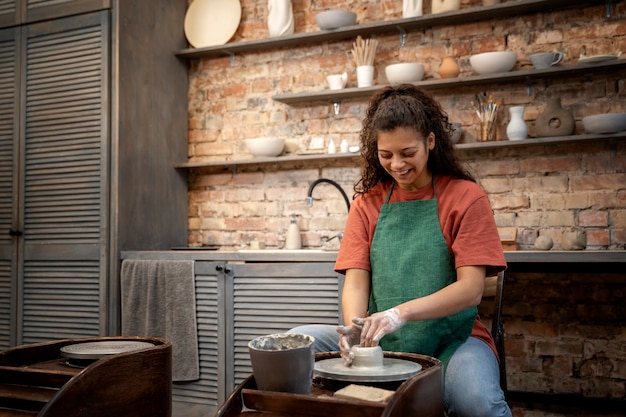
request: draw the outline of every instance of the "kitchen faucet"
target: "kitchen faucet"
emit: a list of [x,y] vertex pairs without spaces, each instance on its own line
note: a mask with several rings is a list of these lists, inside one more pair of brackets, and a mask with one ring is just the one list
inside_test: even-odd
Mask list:
[[325,178],[320,178],[312,182],[308,190],[307,199],[307,203],[308,207],[312,207],[313,203],[313,199],[312,194],[314,189],[318,184],[323,183],[327,183],[332,185],[339,190],[343,197],[347,206],[348,213],[350,209],[350,203],[349,199],[347,195],[341,186],[336,182],[332,180]]

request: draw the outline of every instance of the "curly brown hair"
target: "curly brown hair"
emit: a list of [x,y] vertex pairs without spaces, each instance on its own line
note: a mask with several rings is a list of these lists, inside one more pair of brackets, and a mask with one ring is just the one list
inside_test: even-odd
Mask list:
[[425,141],[431,131],[435,136],[435,148],[430,151],[427,165],[433,175],[447,175],[476,182],[473,177],[460,163],[450,139],[452,127],[445,112],[435,99],[421,89],[411,84],[401,84],[384,88],[375,94],[370,101],[360,134],[361,158],[361,178],[354,187],[355,194],[363,194],[378,184],[384,182],[390,182],[394,180],[379,163],[377,143],[379,132],[389,132],[399,128],[407,128],[414,129]]

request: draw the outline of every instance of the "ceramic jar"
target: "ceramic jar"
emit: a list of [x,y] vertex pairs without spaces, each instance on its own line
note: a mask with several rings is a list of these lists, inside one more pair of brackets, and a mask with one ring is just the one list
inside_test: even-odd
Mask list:
[[450,11],[459,10],[460,8],[460,0],[432,0],[431,7],[431,13],[433,14],[446,12]]
[[445,56],[442,60],[442,62],[438,70],[438,74],[443,78],[454,78],[458,76],[460,72],[460,68],[456,61],[454,57],[450,56]]
[[423,0],[403,0],[402,5],[402,18],[408,18],[412,17],[421,16],[423,12]]
[[548,137],[572,135],[575,130],[575,122],[574,118],[570,112],[562,107],[560,98],[550,98],[547,102],[546,106],[542,113],[539,114],[535,122],[535,135],[538,137]]
[[524,106],[513,106],[509,108],[510,116],[510,120],[507,126],[506,131],[507,136],[509,140],[521,140],[527,138],[528,129],[523,117],[524,110]]
[[292,4],[291,0],[268,0],[268,15],[267,22],[269,34],[270,37],[275,37],[289,35],[294,33],[294,20]]

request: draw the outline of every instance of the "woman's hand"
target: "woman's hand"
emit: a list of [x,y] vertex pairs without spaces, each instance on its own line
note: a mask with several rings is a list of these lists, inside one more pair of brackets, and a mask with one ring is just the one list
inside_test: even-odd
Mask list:
[[357,318],[353,319],[353,322],[358,325],[362,326],[360,341],[361,346],[365,347],[378,345],[379,341],[387,334],[395,332],[403,326],[407,321],[401,318],[399,309],[394,307],[385,311],[377,313],[365,318]]
[[351,351],[351,347],[359,342],[360,337],[361,333],[361,326],[355,325],[350,325],[348,326],[338,326],[337,331],[339,334],[339,339],[340,355],[344,360],[345,366],[351,366],[355,354]]

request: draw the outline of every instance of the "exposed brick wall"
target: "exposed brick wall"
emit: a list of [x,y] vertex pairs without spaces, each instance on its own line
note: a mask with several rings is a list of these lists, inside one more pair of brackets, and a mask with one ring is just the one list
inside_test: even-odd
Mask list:
[[[276,136],[287,139],[291,150],[305,150],[313,136],[356,145],[366,100],[343,101],[337,116],[330,104],[288,106],[270,99],[275,94],[324,90],[326,74],[349,72],[348,86],[356,85],[354,65],[348,55],[352,40],[235,55],[233,66],[229,56],[191,61],[189,100],[189,161],[217,161],[250,158],[242,140],[253,137]],[[539,233],[553,237],[557,250],[563,232],[573,225],[586,229],[589,249],[624,249],[626,244],[626,140],[602,140],[577,144],[553,144],[465,151],[460,154],[490,196],[498,226],[518,229],[517,244],[520,249],[530,249]],[[281,166],[239,167],[235,173],[192,171],[189,183],[189,244],[215,244],[230,248],[246,247],[252,239],[265,242],[268,247],[282,248],[290,214],[297,213],[305,247],[337,248],[337,240],[325,241],[343,228],[347,211],[340,195],[333,187],[320,185],[315,191],[315,203],[310,209],[306,204],[306,190],[312,181],[322,176],[338,181],[350,196],[359,172],[356,160],[331,160],[320,162],[299,162]],[[571,307],[571,302],[558,297],[573,287],[556,287],[552,276],[545,287],[539,275],[526,284],[526,276],[512,276],[507,292],[507,346],[510,352],[510,388],[546,392],[570,392],[615,398],[626,393],[625,320],[623,310],[615,311],[618,301],[608,307],[618,316],[611,323],[587,324],[587,318],[604,320],[602,303],[578,301],[578,313],[585,321],[560,317],[559,309]],[[531,67],[526,54],[544,50],[564,50],[564,64],[575,64],[580,54],[626,53],[626,1],[614,2],[613,18],[606,19],[604,1],[595,6],[498,19],[449,27],[436,27],[408,33],[405,47],[400,47],[398,34],[375,37],[380,41],[375,63],[377,84],[385,84],[384,65],[405,60],[425,63],[427,78],[436,78],[442,55],[456,55],[463,75],[470,75],[469,56],[479,52],[508,49],[518,52],[517,69]],[[582,133],[581,117],[602,112],[626,112],[626,69],[575,76],[566,76],[524,83],[507,83],[433,91],[453,120],[463,123],[464,142],[473,142],[478,132],[476,115],[469,104],[475,93],[487,92],[504,104],[498,118],[497,138],[504,141],[509,105],[523,105],[530,135],[534,135],[534,121],[550,97],[558,97],[577,120],[576,133]],[[356,10],[359,23],[400,18],[402,1],[293,0],[296,32],[316,32],[314,14],[330,7]],[[243,16],[234,41],[266,38],[266,0],[242,0]],[[614,295],[620,286],[612,282],[595,286],[593,291]],[[544,297],[555,291],[555,300],[535,306],[536,296]],[[588,287],[578,285],[581,298],[589,297]],[[463,7],[479,4],[479,0],[463,1]],[[426,0],[424,13],[430,12],[430,2]],[[544,313],[523,310],[533,307]],[[589,335],[595,331],[604,336]]]

